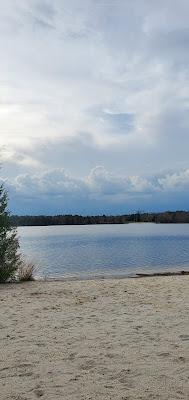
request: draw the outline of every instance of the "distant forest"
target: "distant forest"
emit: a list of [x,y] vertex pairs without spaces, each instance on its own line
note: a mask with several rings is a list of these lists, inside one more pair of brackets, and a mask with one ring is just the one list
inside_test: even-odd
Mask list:
[[34,216],[11,216],[11,224],[14,226],[36,226],[59,225],[80,225],[103,224],[124,224],[138,222],[166,223],[189,223],[189,211],[177,211],[173,212],[167,211],[168,212],[154,213],[144,213],[140,212],[129,214],[114,216],[101,215],[93,216],[67,215],[45,216],[46,215]]

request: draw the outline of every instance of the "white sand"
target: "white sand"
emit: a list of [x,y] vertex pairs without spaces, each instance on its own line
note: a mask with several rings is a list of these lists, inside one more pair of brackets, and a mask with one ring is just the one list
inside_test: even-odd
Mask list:
[[46,400],[109,399],[129,400],[133,399],[160,400],[189,399],[189,276],[169,277],[134,279],[63,282],[38,282],[22,284],[0,285],[0,400],[27,400],[41,398]]

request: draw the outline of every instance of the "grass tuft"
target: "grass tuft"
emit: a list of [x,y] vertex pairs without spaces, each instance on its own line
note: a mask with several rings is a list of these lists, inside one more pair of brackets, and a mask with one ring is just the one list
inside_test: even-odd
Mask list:
[[18,270],[18,281],[22,282],[27,281],[33,281],[35,280],[34,275],[36,271],[36,267],[34,263],[30,262],[26,262],[24,260]]

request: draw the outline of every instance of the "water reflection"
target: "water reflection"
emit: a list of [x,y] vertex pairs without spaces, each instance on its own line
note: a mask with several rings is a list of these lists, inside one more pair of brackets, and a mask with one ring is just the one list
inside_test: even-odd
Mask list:
[[27,257],[32,258],[39,266],[39,271],[40,275],[47,275],[52,277],[65,276],[91,276],[127,275],[134,274],[139,271],[153,271],[169,269],[188,269],[189,265],[189,224],[160,224],[162,225],[139,223],[141,224],[113,225],[71,226],[29,227],[24,227],[17,229],[20,237],[21,249]]

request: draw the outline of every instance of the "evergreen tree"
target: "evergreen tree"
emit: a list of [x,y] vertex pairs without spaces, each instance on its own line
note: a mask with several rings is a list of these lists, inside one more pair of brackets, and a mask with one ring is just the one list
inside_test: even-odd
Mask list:
[[20,262],[19,245],[16,229],[11,226],[10,219],[10,215],[8,209],[7,210],[8,204],[8,196],[3,184],[1,184],[0,187],[0,283],[8,281],[14,279],[16,273],[20,265],[21,261]]

